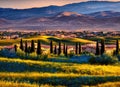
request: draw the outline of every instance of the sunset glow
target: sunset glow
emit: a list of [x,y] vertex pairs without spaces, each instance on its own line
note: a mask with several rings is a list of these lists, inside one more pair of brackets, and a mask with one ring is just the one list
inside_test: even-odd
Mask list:
[[[0,0],[0,7],[9,8],[16,8],[20,9],[29,8],[38,7],[42,7],[52,5],[58,5],[59,6],[67,4],[80,2],[87,1],[93,1],[91,0]],[[120,0],[105,0],[108,1],[120,1]],[[106,1],[104,0],[95,0],[98,1]]]

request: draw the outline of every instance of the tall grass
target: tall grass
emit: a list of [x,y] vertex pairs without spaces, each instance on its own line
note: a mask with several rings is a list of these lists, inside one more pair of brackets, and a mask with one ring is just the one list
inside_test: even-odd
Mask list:
[[94,85],[107,82],[110,81],[108,82],[120,81],[120,76],[90,76],[88,75],[84,76],[73,74],[56,73],[38,73],[34,72],[30,73],[26,72],[28,73],[7,73],[3,72],[5,73],[0,73],[0,80],[13,81],[13,82],[15,81],[20,83],[29,82],[31,84],[46,84],[55,85],[53,86],[59,85],[71,87],[78,87],[82,85]]
[[[20,82],[8,81],[4,81],[0,80],[0,87],[54,87],[53,85],[45,84],[39,84],[35,83],[31,84],[28,82]],[[66,86],[62,86],[58,85],[59,86],[55,86],[55,87],[60,87],[64,87]]]
[[74,87],[78,87],[84,85],[96,85],[101,83],[110,82],[120,81],[120,66],[118,65],[94,65],[86,64],[68,63],[55,62],[39,61],[28,60],[16,59],[4,58],[0,58],[0,80],[2,81],[13,82],[17,82],[16,85],[21,85],[21,83],[27,84],[29,85],[27,86],[32,85],[34,86],[42,84],[43,87],[46,86],[43,84],[49,84],[48,87],[55,86],[59,86],[57,85],[63,86]]
[[0,80],[0,87],[38,87],[40,86],[36,84],[24,83],[26,82],[22,83],[24,82],[19,83],[19,82],[8,81],[4,81]]
[[9,71],[7,72],[28,72],[26,71],[31,72],[48,72],[55,73],[53,72],[66,73],[72,73],[81,74],[85,75],[83,74],[92,75],[120,75],[120,66],[110,65],[96,65],[84,64],[68,63],[55,62],[39,61],[26,60],[18,59],[12,59],[4,58],[0,58],[0,71],[3,72],[3,71],[5,72]]
[[[107,83],[100,84],[93,86],[89,86],[92,87],[120,87],[120,82],[105,82]],[[88,86],[82,86],[85,87],[90,87]]]

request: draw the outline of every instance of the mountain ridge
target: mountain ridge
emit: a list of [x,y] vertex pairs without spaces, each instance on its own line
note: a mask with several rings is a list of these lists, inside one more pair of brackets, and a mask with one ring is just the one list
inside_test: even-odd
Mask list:
[[0,8],[0,30],[5,29],[22,30],[26,29],[31,30],[47,30],[45,29],[52,30],[61,30],[59,29],[68,30],[77,30],[84,29],[93,30],[91,29],[98,30],[105,30],[103,29],[112,30],[119,30],[120,28],[120,9],[117,7],[120,7],[120,2],[116,2],[100,1],[91,1],[87,2],[83,2],[79,3],[69,4],[62,6],[54,6],[54,5],[46,7],[39,8],[21,9],[12,9],[8,8],[4,9],[5,8]]
[[0,7],[0,9],[8,9],[19,10],[23,10],[34,9],[39,8],[37,9],[41,8],[54,7],[60,7],[68,5],[76,4],[85,3],[91,3],[96,2],[100,3],[98,2],[111,3],[120,3],[120,1],[82,1],[84,2],[79,2],[67,4],[59,6],[57,5],[50,5],[41,7],[37,7],[25,8],[19,8],[21,9],[17,8],[6,8]]
[[[115,30],[119,30],[120,28],[120,15],[116,17],[110,16],[112,17],[101,18],[93,17],[89,15],[83,15],[79,14],[81,15],[80,17],[78,13],[71,12],[67,12],[67,13],[71,13],[70,14],[66,16],[62,15],[63,16],[58,17],[58,15],[65,13],[66,12],[60,13],[57,15],[49,17],[33,17],[25,19],[17,20],[8,20],[8,23],[6,23],[7,20],[5,19],[5,23],[3,20],[1,23],[0,29],[7,29],[20,30],[24,29],[33,30],[57,30],[55,29],[61,30],[59,29],[68,30],[75,30],[79,29],[79,30],[83,29],[87,29],[89,30],[94,29],[94,30],[96,29],[101,30],[105,29],[110,30],[114,29]],[[71,16],[71,14],[77,14],[78,16]],[[106,11],[104,12],[112,13],[112,11],[110,12],[111,11]],[[120,14],[120,12],[115,12],[119,14]],[[99,13],[101,13],[100,11]]]
[[80,14],[88,14],[101,11],[115,11],[120,12],[120,9],[117,7],[120,7],[120,2],[116,2],[102,1],[87,1],[89,2],[84,2],[69,4],[61,6],[53,6],[55,5],[45,7],[37,8],[22,9],[18,9],[4,8],[6,9],[2,8],[0,10],[0,18],[3,18],[12,20],[16,20],[32,17],[49,17],[54,16],[61,12],[66,11],[76,12]]

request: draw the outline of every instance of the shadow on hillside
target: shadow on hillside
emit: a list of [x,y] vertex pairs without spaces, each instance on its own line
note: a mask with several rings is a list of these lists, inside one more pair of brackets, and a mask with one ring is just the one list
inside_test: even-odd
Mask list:
[[50,66],[52,65],[45,65],[31,64],[24,63],[14,62],[0,62],[0,72],[48,72],[53,73],[57,71],[57,68],[55,67]]

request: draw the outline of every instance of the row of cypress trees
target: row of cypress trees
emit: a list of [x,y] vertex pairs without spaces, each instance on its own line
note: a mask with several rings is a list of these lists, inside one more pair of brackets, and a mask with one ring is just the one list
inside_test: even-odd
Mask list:
[[[31,40],[31,46],[28,47],[28,43],[29,42],[25,41],[25,46],[23,46],[23,41],[21,38],[20,44],[20,48],[21,50],[27,52],[25,53],[30,53],[35,52],[35,44],[34,40]],[[96,42],[96,53],[94,54],[98,55],[101,55],[105,53],[105,40],[102,39],[99,43],[99,41]],[[57,50],[57,45],[53,46],[53,41],[50,41],[50,53],[52,54],[56,54],[60,55],[62,52],[62,50],[61,45],[62,45],[60,41],[59,41],[58,45],[58,49]],[[81,43],[77,43],[76,41],[75,48],[75,54],[78,55],[76,54],[81,54],[82,50],[81,45]],[[39,39],[37,43],[37,48],[36,52],[38,55],[42,54],[41,45],[41,43]],[[64,53],[67,57],[68,53],[68,47],[64,42],[63,47],[63,55]],[[115,55],[118,55],[119,53],[119,40],[116,40],[116,46]],[[16,52],[17,50],[17,45],[14,46],[15,50]],[[98,45],[101,44],[101,47]]]
[[[25,46],[23,46],[23,40],[21,38],[20,45],[20,49],[26,53],[30,53],[35,52],[35,44],[34,40],[31,40],[31,46],[28,47],[28,43],[29,42],[25,41]],[[39,39],[37,43],[37,48],[36,52],[38,55],[42,54],[41,45],[41,43]]]
[[[50,44],[50,53],[52,53],[60,55],[62,53],[62,49],[61,46],[62,48],[61,43],[59,40],[58,47],[58,51],[57,53],[57,48],[56,44],[53,48],[53,41],[51,41]],[[81,45],[81,43],[77,43],[76,41],[75,48],[75,54],[81,54],[82,50]],[[63,47],[63,55],[64,53],[67,57],[68,55],[68,44],[67,46],[64,42]]]
[[[103,38],[100,43],[101,44],[101,48],[100,49],[99,42],[100,41],[97,41],[96,46],[96,55],[101,55],[105,53],[105,40]],[[117,38],[116,42],[116,46],[115,55],[118,55],[119,53],[119,40]]]
[[[62,52],[62,50],[61,45],[62,45],[60,41],[59,41],[58,45],[58,49],[57,50],[57,45],[53,46],[53,41],[51,41],[50,44],[50,53],[52,54],[56,54],[60,55]],[[67,57],[68,53],[68,47],[64,42],[63,47],[63,55],[64,53]]]
[[[26,53],[30,53],[35,52],[35,44],[34,40],[31,40],[31,46],[28,47],[28,43],[29,42],[25,41],[25,46],[23,45],[23,41],[21,38],[20,45],[20,49]],[[57,43],[60,45],[58,45],[59,47],[57,50],[57,46],[56,44],[53,48],[53,41],[51,41],[50,44],[50,53],[52,53],[60,55],[62,53],[61,42]],[[42,54],[41,45],[41,43],[39,39],[37,43],[37,48],[36,52],[38,55]],[[64,45],[63,50],[63,52],[67,57],[68,53],[68,47],[65,43],[64,43],[63,47]],[[17,51],[17,47],[15,44],[15,51]]]

